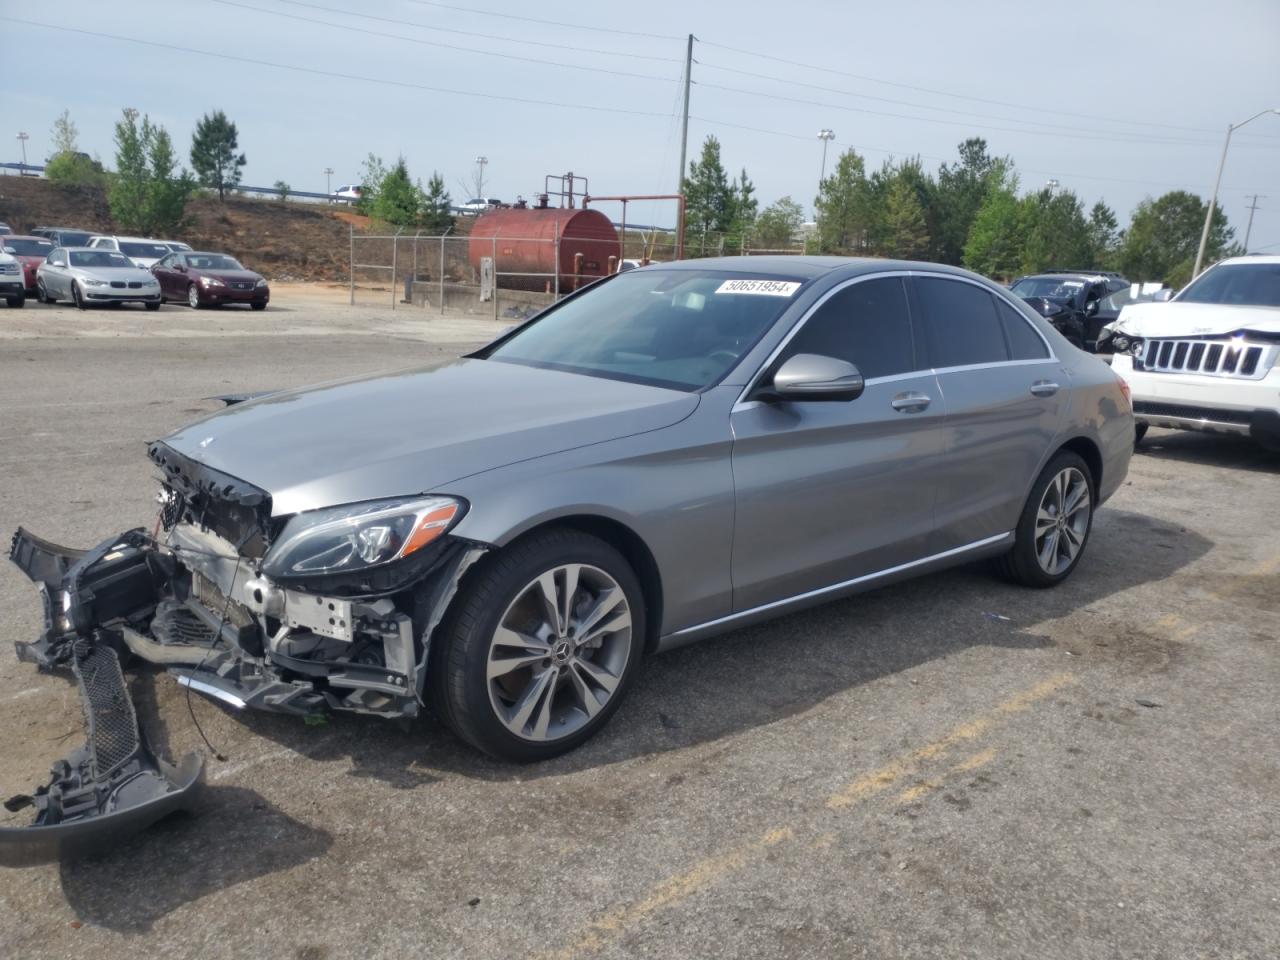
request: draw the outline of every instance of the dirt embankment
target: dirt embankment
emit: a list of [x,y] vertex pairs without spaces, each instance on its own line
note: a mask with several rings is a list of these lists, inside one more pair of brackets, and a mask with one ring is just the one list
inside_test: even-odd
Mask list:
[[[230,197],[223,203],[214,198],[193,198],[187,209],[189,226],[170,239],[186,241],[196,248],[228,252],[271,279],[346,280],[349,266],[349,218],[339,218],[344,211],[298,202]],[[40,178],[0,177],[0,220],[9,223],[17,233],[42,225],[73,227],[107,233],[118,232],[103,191],[60,187]]]

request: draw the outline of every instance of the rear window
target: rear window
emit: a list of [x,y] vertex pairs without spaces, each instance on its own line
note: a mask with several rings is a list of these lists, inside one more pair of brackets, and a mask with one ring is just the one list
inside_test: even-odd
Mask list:
[[45,257],[55,248],[52,242],[47,240],[35,240],[6,237],[3,245],[7,248],[12,248],[15,254],[22,256]]
[[59,231],[58,236],[59,245],[68,247],[77,246],[83,246],[87,245],[92,235],[87,232],[65,231]]
[[1045,342],[1024,316],[1008,304],[996,298],[997,310],[1003,322],[1011,354],[1013,360],[1028,360],[1049,358],[1049,352]]

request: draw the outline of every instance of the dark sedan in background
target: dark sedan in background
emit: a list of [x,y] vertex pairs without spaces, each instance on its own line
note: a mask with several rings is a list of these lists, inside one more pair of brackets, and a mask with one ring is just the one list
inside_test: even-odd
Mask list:
[[32,235],[50,240],[57,247],[87,247],[94,232],[77,228],[53,226],[39,226],[30,231]]
[[1101,309],[1108,298],[1130,288],[1130,281],[1116,273],[1081,270],[1050,270],[1043,273],[1018,278],[1011,286],[1010,290],[1048,320],[1073,345],[1094,353],[1101,328],[1117,318],[1118,310],[1104,314]]
[[158,261],[152,268],[152,273],[160,283],[162,299],[185,302],[193,308],[198,308],[231,304],[245,304],[256,310],[264,310],[270,298],[269,284],[261,275],[245,268],[232,256],[221,253],[190,251],[176,251]]
[[37,270],[55,246],[50,240],[36,236],[6,235],[3,239],[3,250],[17,259],[21,267],[25,290],[28,295],[35,295],[37,288]]

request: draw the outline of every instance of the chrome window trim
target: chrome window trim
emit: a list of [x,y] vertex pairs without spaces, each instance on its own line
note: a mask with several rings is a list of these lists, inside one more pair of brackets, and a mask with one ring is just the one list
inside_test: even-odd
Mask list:
[[774,609],[820,596],[974,550],[1014,538],[1014,530],[1002,533],[916,560],[908,562],[789,597],[767,603],[675,631],[666,637],[673,638],[731,623],[737,620]]

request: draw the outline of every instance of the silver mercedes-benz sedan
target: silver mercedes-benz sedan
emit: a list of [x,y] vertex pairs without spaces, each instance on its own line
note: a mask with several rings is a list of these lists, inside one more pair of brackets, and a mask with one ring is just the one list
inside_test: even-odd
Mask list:
[[159,310],[161,303],[159,283],[148,270],[140,268],[125,255],[116,251],[92,248],[59,247],[52,250],[37,270],[37,299],[43,303],[53,303],[59,300],[71,300],[81,310],[95,304],[143,303],[149,311]]
[[[44,593],[47,625],[41,638],[19,646],[24,660],[78,672],[90,718],[126,695],[116,653],[166,665],[182,685],[230,705],[309,715],[340,709],[403,719],[428,706],[465,741],[504,760],[535,761],[567,751],[600,730],[619,705],[646,655],[792,610],[977,558],[993,556],[1011,579],[1034,588],[1058,585],[1082,562],[1096,510],[1124,481],[1135,436],[1126,387],[1103,362],[1072,347],[1045,320],[1002,288],[960,269],[916,263],[826,258],[744,258],[685,262],[624,272],[577,292],[475,353],[449,364],[245,398],[150,445],[161,476],[158,518],[81,552],[17,532],[11,556]],[[134,724],[109,742],[110,762],[138,777],[127,797],[115,798],[94,736],[37,797],[37,824],[76,828],[57,843],[9,836],[9,858],[47,856],[144,823],[185,802],[201,771],[194,756],[171,768],[147,754]],[[82,798],[76,824],[61,823],[69,796]]]

